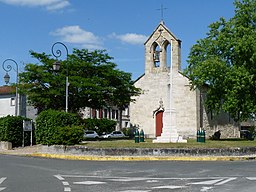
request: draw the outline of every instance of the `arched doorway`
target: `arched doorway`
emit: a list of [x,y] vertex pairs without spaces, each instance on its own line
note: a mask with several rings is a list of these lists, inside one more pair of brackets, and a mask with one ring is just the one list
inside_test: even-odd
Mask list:
[[156,137],[159,136],[161,136],[163,125],[163,111],[158,111],[156,114]]

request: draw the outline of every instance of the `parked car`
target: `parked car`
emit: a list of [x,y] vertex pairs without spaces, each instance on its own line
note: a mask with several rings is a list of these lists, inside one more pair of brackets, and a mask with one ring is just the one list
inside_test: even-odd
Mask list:
[[98,139],[99,137],[99,136],[96,131],[88,130],[84,132],[84,138],[87,139]]
[[121,131],[114,131],[109,134],[104,135],[101,137],[106,138],[122,138],[126,137],[125,134]]

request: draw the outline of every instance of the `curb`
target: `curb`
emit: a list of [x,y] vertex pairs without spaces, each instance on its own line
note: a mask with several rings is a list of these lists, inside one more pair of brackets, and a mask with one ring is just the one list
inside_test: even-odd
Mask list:
[[51,146],[37,145],[39,146],[24,148],[19,148],[12,150],[0,150],[0,154],[6,155],[10,155],[35,157],[59,159],[75,160],[98,161],[243,161],[256,160],[256,147],[237,148],[223,149],[217,149],[213,148],[207,149],[198,149],[176,148],[157,148],[153,149],[149,148],[137,148],[133,149],[127,148],[121,148],[123,149],[115,148],[106,149],[98,148],[89,148],[82,146],[63,146],[61,145]]
[[33,153],[35,154],[25,154],[25,156],[37,157],[50,158],[57,159],[76,160],[97,161],[241,161],[256,160],[256,156],[89,156],[73,155],[53,154]]

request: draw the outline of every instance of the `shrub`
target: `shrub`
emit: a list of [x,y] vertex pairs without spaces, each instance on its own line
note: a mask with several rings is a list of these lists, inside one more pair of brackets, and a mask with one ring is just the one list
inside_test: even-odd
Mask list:
[[[71,140],[72,141],[76,142],[71,144],[74,144],[79,143],[79,138],[75,135],[80,133],[82,138],[83,132],[81,133],[80,129],[81,128],[77,126],[82,126],[82,120],[79,116],[75,114],[58,111],[52,110],[48,110],[40,113],[38,117],[36,119],[36,139],[37,143],[50,145],[57,144],[62,144],[71,143]],[[73,136],[77,137],[75,138],[69,138]]]
[[124,128],[122,129],[123,133],[131,139],[134,138],[136,129],[136,127],[132,127],[128,128]]
[[78,126],[72,125],[70,126],[60,127],[56,127],[53,129],[52,130],[51,137],[50,137],[42,144],[53,145],[72,145],[77,144],[81,142],[83,138],[83,135],[84,131],[82,126]]
[[[11,142],[13,147],[17,147],[22,146],[23,140],[23,120],[28,120],[30,119],[19,116],[12,116],[8,115],[8,116],[0,118],[0,141],[6,141]],[[30,142],[30,137],[26,136],[27,134],[28,136],[29,132],[25,132],[25,144]]]
[[84,119],[85,125],[85,129],[89,130],[93,130],[97,132],[100,136],[101,135],[105,132],[105,133],[109,133],[115,130],[116,124],[116,122],[112,120],[106,119]]

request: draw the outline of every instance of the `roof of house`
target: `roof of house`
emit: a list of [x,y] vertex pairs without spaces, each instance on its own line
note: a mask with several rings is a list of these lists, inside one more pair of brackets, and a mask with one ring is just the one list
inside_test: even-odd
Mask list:
[[15,93],[16,89],[15,87],[11,86],[1,86],[0,89],[0,95],[11,94]]

